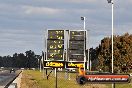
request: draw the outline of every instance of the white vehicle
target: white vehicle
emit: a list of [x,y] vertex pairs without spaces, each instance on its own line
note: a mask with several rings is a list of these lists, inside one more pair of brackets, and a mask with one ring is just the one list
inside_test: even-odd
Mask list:
[[132,76],[132,73],[130,73],[130,76]]
[[21,68],[21,70],[24,70],[24,68]]
[[30,68],[33,70],[35,70],[35,68]]
[[10,73],[14,72],[15,74],[15,69],[10,69]]
[[1,67],[2,70],[4,67]]

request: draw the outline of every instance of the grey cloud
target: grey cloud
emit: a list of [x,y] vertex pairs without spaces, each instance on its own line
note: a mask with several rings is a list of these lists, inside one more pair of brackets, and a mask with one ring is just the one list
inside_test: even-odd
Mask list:
[[[37,52],[42,50],[41,48],[42,44],[41,46],[42,42],[42,36],[38,36],[38,35],[42,35],[43,34],[34,33],[28,30],[29,31],[23,30],[19,31],[17,30],[13,30],[9,29],[11,30],[4,30],[6,31],[0,30],[0,39],[1,37],[0,42],[1,42],[0,46],[3,53],[4,50],[2,49],[9,50],[6,52],[12,53],[16,51],[14,50],[20,51],[18,52],[25,50],[32,49],[33,51],[35,46],[37,50]],[[39,46],[41,47],[36,47]]]
[[[110,36],[111,34],[111,4],[107,4],[107,0],[77,0],[24,0],[0,0],[0,12],[1,10],[0,17],[0,40],[1,44],[0,47],[3,52],[0,52],[1,55],[10,54],[12,54],[12,52],[23,52],[26,50],[31,49],[40,52],[43,50],[43,40],[44,36],[43,34],[46,28],[54,28],[56,29],[59,28],[66,29],[83,28],[83,23],[80,19],[81,15],[86,17],[86,29],[90,31],[89,35],[90,41],[90,46],[97,47],[100,42],[100,41],[103,37]],[[131,10],[132,2],[131,0],[126,0],[124,1],[120,0],[115,0],[114,13],[114,33],[117,34],[121,34],[127,32],[132,33],[131,29],[132,27],[132,20],[131,18],[132,14]],[[8,53],[3,53],[6,52]]]

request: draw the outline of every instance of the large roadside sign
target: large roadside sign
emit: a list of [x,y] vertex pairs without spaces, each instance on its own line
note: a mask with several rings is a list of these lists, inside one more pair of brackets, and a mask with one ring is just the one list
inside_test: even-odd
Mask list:
[[[47,51],[46,58],[44,62],[44,67],[52,67],[59,68],[57,67],[64,68],[77,68],[81,65],[85,66],[84,65],[84,62],[86,66],[86,64],[84,58],[85,58],[86,42],[86,30],[67,30],[69,31],[65,30],[53,30],[49,29],[51,30],[47,30],[47,39],[46,46],[47,44],[46,51]],[[60,64],[61,63],[63,64]]]
[[84,30],[74,30],[76,31],[72,30],[74,31],[69,31],[69,37],[70,35],[69,40],[69,52],[68,50],[69,56],[69,61],[84,61],[84,55],[86,47],[86,31]]
[[64,30],[48,30],[48,34],[47,45],[47,61],[64,61],[64,55],[63,57],[64,47]]

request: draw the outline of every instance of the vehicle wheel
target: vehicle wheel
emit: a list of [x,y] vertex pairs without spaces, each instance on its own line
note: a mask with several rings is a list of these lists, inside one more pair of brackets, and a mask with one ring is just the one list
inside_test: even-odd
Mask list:
[[84,76],[78,76],[77,80],[76,78],[77,83],[82,85],[86,83],[87,80],[86,79]]

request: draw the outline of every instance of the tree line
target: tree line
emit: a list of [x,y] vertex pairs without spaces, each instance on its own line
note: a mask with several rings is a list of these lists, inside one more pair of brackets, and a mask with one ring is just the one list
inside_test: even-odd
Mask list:
[[36,55],[33,51],[29,50],[30,51],[26,51],[24,55],[24,53],[18,53],[20,54],[16,53],[12,55],[14,56],[7,55],[9,56],[0,56],[0,67],[8,67],[23,68],[37,68],[38,66],[38,59],[41,59],[41,56],[40,55]]
[[[113,41],[114,45],[113,43],[114,48],[113,46],[114,50],[113,51],[114,51],[113,53],[114,61],[114,72],[119,72],[117,71],[124,72],[130,72],[132,69],[132,34],[126,33],[125,34],[120,36],[119,35],[115,36],[117,35],[114,35],[114,43]],[[105,37],[105,38],[101,40],[101,44],[97,47],[95,49],[91,48],[90,51],[91,52],[93,53],[90,53],[92,57],[91,58],[92,61],[96,60],[97,62],[96,66],[94,65],[92,66],[96,68],[93,68],[97,70],[102,69],[104,71],[112,72],[111,71],[112,66],[111,68],[112,53],[112,44],[111,37]]]
[[[118,35],[114,35],[114,54],[113,52],[114,58],[114,72],[119,72],[117,71],[123,72],[127,72],[132,71],[132,34],[126,33],[125,34],[120,36]],[[101,42],[98,47],[94,48],[90,48],[89,53],[91,54],[89,55],[92,62],[92,70],[97,70],[102,69],[104,71],[111,72],[111,66],[112,48],[111,37],[105,37],[105,38],[101,40]],[[29,50],[30,51],[26,51],[24,55],[24,53],[16,53],[12,55],[14,56],[0,56],[0,67],[9,67],[26,68],[37,68],[38,66],[38,59],[41,59],[42,56],[40,55],[36,55],[33,51]]]

